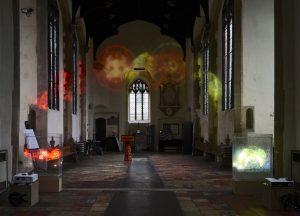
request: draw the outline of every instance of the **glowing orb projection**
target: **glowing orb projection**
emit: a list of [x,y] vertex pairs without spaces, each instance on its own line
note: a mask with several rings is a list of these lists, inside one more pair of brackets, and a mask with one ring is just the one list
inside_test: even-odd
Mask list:
[[157,86],[157,89],[159,85],[156,85],[156,84],[153,80],[149,72],[153,70],[154,60],[154,59],[150,53],[146,52],[139,54],[133,61],[132,65],[132,69],[127,72],[124,77],[125,80],[128,85],[130,83],[137,78],[144,78],[149,81],[150,84],[151,82],[151,88],[155,89]]
[[208,72],[208,93],[210,97],[211,97],[214,102],[218,102],[218,101],[221,96],[222,90],[222,86],[221,82],[218,77],[218,76],[211,72]]
[[40,109],[44,111],[46,111],[48,108],[48,92],[47,90],[38,95],[38,97],[35,101],[36,106]]
[[233,167],[237,169],[238,170],[249,170],[253,171],[260,170],[266,170],[270,169],[270,157],[266,150],[256,146],[248,146],[250,147],[245,147],[238,151],[234,153],[233,162]]
[[110,45],[101,50],[96,59],[94,66],[94,72],[97,79],[102,85],[112,90],[116,90],[117,91],[121,89],[125,73],[129,71],[133,60],[132,54],[130,50],[124,46],[120,45]]
[[153,56],[154,60],[154,62],[153,69],[149,70],[150,73],[154,81],[160,84],[166,84],[168,83],[177,84],[184,80],[186,76],[185,62],[184,62],[182,54],[178,52],[174,51],[163,51],[159,53],[158,53]]
[[154,58],[147,52],[140,54],[133,60],[133,69],[138,70],[140,69],[148,71],[153,71],[154,63]]

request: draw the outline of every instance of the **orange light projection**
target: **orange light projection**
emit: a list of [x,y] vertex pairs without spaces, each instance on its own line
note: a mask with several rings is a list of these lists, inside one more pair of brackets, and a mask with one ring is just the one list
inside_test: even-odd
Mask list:
[[46,111],[48,108],[48,91],[45,91],[41,93],[36,100],[35,103],[38,108],[44,111]]
[[120,90],[123,82],[125,73],[129,71],[132,63],[133,59],[131,51],[124,46],[118,45],[111,45],[104,48],[99,54],[96,59],[94,66],[94,73],[98,81],[104,86],[108,87],[109,89],[117,91]]
[[181,54],[173,51],[165,51],[154,55],[154,65],[153,70],[149,71],[154,81],[160,84],[166,84],[168,83],[177,84],[184,80],[186,75],[185,63],[183,59]]
[[63,75],[64,77],[63,83],[64,89],[64,100],[68,102],[71,102],[72,100],[72,73],[67,71],[64,71]]
[[86,71],[85,67],[81,62],[79,65],[79,94],[81,95],[85,94],[86,90]]
[[28,158],[32,158],[32,160],[49,161],[53,160],[57,160],[61,158],[63,154],[62,154],[61,150],[57,147],[55,147],[51,149],[40,149],[33,152],[31,153],[25,146],[24,151],[24,156]]

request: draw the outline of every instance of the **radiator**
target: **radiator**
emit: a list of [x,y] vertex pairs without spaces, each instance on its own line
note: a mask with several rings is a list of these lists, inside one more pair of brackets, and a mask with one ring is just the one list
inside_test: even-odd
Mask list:
[[1,193],[7,190],[8,182],[8,172],[7,155],[7,151],[5,150],[0,150],[0,193]]
[[300,151],[298,150],[292,150],[291,155],[291,174],[292,180],[293,180],[298,183],[300,183]]

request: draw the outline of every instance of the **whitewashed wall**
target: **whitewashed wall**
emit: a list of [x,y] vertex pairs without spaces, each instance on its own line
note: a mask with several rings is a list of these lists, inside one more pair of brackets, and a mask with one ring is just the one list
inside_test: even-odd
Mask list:
[[36,4],[36,0],[24,0],[20,2],[20,8],[33,8],[34,12],[30,16],[26,16],[25,14],[20,13],[20,121],[19,128],[20,126],[19,135],[19,160],[24,162],[25,158],[23,153],[25,140],[24,135],[24,130],[25,126],[24,123],[28,118],[29,110],[32,105],[36,104],[37,96],[37,56],[36,51],[37,39]]
[[254,133],[274,134],[274,0],[243,0],[242,3],[242,106],[254,106]]

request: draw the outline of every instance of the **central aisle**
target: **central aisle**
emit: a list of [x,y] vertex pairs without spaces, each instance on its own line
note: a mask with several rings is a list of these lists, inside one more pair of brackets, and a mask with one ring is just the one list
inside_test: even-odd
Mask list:
[[[122,188],[127,188],[127,191],[120,191],[116,192],[109,205],[104,215],[113,216],[117,215],[120,216],[124,215],[137,216],[153,216],[168,215],[177,216],[183,215],[181,211],[180,207],[175,195],[173,191],[163,191],[164,186],[161,180],[154,167],[149,159],[147,155],[140,155],[133,158],[132,162],[128,162],[128,173],[127,177],[120,180],[118,185],[124,187]],[[157,190],[161,188],[161,191]]]

